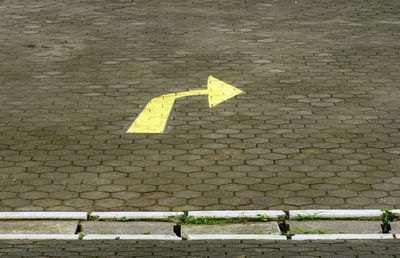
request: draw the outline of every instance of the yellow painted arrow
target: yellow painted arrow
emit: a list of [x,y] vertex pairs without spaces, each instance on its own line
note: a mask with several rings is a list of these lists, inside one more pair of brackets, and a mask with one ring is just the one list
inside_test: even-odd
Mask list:
[[189,96],[200,95],[208,95],[209,108],[212,108],[225,101],[243,92],[239,89],[220,80],[210,75],[208,79],[207,89],[197,90],[192,90],[183,92],[166,94],[152,99],[149,102],[127,131],[127,133],[163,133],[170,113],[176,99]]

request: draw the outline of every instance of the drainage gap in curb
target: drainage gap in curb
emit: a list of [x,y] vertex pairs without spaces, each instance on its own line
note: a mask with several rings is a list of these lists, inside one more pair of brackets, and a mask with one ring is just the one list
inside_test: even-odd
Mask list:
[[77,227],[74,234],[78,234],[83,233],[83,226],[82,225],[78,223]]
[[79,238],[77,239],[82,240],[85,235],[83,232],[84,231],[83,227],[84,226],[78,223],[77,227],[74,234],[78,234],[79,236]]
[[292,239],[291,238],[293,234],[290,233],[290,229],[289,224],[287,224],[285,220],[280,220],[279,222],[278,220],[278,225],[282,235],[287,237],[288,239]]
[[177,224],[173,226],[173,230],[175,234],[179,237],[181,237],[181,225],[179,224]]

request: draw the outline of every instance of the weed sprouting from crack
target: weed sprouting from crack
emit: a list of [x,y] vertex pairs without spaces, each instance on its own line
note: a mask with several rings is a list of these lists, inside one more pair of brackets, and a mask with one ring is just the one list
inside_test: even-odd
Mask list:
[[389,233],[391,229],[390,221],[391,223],[394,220],[395,216],[391,211],[392,210],[387,209],[383,209],[382,212],[382,222],[381,226],[383,234],[384,233]]
[[300,234],[328,234],[329,232],[329,231],[324,229],[312,230],[302,228],[298,227],[295,228],[299,231]]
[[320,213],[317,212],[311,215],[304,215],[298,214],[297,216],[297,220],[302,221],[314,221],[321,220],[321,217],[317,215]]
[[117,219],[117,221],[119,221],[126,222],[130,220],[127,216],[123,216]]

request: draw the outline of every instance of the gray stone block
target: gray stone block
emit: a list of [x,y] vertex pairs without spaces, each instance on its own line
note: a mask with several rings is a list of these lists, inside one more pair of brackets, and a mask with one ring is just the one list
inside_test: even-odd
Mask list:
[[182,225],[181,232],[182,236],[194,235],[201,234],[259,234],[280,235],[281,233],[277,222],[259,222],[257,223],[230,224],[222,225]]
[[0,221],[0,234],[74,234],[78,225],[78,221],[49,221],[41,220],[39,221]]
[[322,220],[318,221],[288,221],[291,233],[298,234],[365,234],[382,233],[381,225],[381,221],[367,221],[345,220]]
[[174,224],[167,222],[145,222],[139,221],[129,222],[120,222],[110,221],[106,222],[100,221],[86,221],[81,223],[83,230],[84,234],[138,234],[161,235],[175,235],[173,228]]
[[400,221],[395,221],[390,223],[391,227],[391,229],[390,233],[396,234],[400,234]]

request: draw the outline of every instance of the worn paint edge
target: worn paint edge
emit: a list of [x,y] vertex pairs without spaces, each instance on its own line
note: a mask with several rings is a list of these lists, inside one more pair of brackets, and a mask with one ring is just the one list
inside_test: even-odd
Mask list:
[[38,212],[34,211],[30,212],[25,211],[23,212],[0,212],[0,220],[42,220],[46,219],[51,220],[87,220],[87,212],[56,212],[52,211],[44,212]]
[[91,212],[89,216],[89,219],[99,219],[97,220],[111,219],[116,220],[126,218],[124,219],[138,220],[143,219],[143,220],[147,219],[156,220],[167,220],[171,217],[178,216],[183,216],[185,212]]
[[394,238],[392,234],[296,234],[291,237],[292,240],[350,240],[355,239],[353,240],[362,239],[394,239]]
[[305,216],[314,216],[323,219],[381,219],[382,215],[383,214],[381,210],[375,209],[377,210],[289,210],[289,220],[296,220],[300,218],[298,217]]

